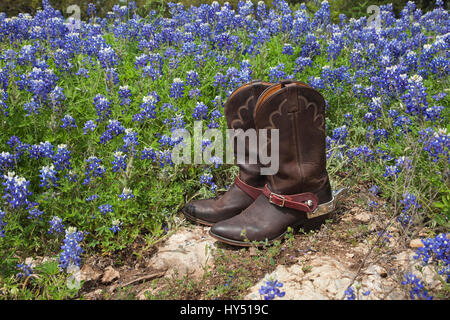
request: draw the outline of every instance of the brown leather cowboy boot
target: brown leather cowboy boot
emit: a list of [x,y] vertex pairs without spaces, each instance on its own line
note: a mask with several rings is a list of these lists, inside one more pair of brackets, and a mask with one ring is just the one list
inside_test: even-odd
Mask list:
[[[241,246],[249,246],[254,241],[266,241],[270,243],[283,237],[289,227],[295,228],[299,227],[310,228],[318,226],[323,223],[328,214],[334,210],[337,195],[342,194],[342,189],[335,194],[332,193],[326,168],[325,143],[325,102],[321,94],[312,88],[303,86],[295,82],[274,85],[265,91],[260,97],[255,107],[255,124],[257,129],[279,129],[279,171],[271,176],[266,176],[267,183],[262,194],[240,214],[226,220],[216,223],[210,230],[210,234],[218,240],[229,244]],[[271,145],[266,145],[269,150]]]
[[[246,142],[245,149],[245,164],[238,164],[240,171],[233,185],[221,196],[211,199],[196,200],[189,203],[181,210],[189,220],[202,224],[210,226],[219,221],[233,217],[249,206],[262,192],[266,182],[265,177],[260,175],[260,166],[258,163],[254,164],[248,164],[249,145]],[[241,86],[232,93],[228,99],[224,111],[227,122],[228,128],[247,130],[251,128],[255,129],[254,118],[253,120],[254,109],[259,96],[265,89],[273,84],[257,80]],[[234,150],[234,155],[236,160],[237,152],[237,146],[235,143]]]

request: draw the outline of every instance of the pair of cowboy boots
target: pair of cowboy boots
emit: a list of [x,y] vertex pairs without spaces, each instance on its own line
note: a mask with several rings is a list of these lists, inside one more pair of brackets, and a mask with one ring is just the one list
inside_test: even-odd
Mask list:
[[[335,196],[332,192],[326,167],[325,142],[325,100],[318,91],[301,82],[287,80],[276,84],[259,81],[254,81],[237,88],[228,99],[224,110],[228,126],[232,129],[279,129],[279,169],[275,174],[266,176],[261,174],[262,163],[258,160],[257,164],[239,163],[239,173],[230,189],[219,197],[212,199],[196,200],[187,204],[182,211],[189,220],[212,227],[209,233],[219,241],[238,246],[249,246],[253,241],[270,243],[284,236],[289,227],[309,229],[320,226],[335,206]],[[245,149],[247,161],[251,146],[246,142]],[[270,151],[270,141],[268,137],[265,146]],[[237,150],[235,145],[234,152],[236,158]]]

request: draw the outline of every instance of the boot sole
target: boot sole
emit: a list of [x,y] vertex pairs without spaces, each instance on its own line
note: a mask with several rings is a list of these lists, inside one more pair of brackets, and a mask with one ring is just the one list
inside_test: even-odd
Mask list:
[[282,234],[273,239],[265,241],[259,241],[255,244],[251,242],[247,242],[225,238],[221,236],[215,234],[209,230],[209,234],[214,238],[220,241],[230,245],[242,247],[249,247],[253,246],[262,247],[266,245],[272,245],[275,241],[283,239],[287,233],[287,229],[290,227],[297,233],[299,228],[305,227],[309,230],[316,229],[322,225],[335,209],[337,204],[343,196],[347,194],[348,191],[345,187],[340,189],[332,192],[333,196],[332,200],[327,203],[319,205],[318,210],[322,210],[326,213],[322,213],[320,217],[323,217],[315,221],[312,221],[308,219],[289,226]]
[[[273,245],[276,241],[284,239],[287,233],[287,228],[282,234],[270,240],[264,241],[258,241],[255,243],[236,240],[225,238],[215,234],[209,230],[209,234],[214,238],[219,241],[230,245],[242,247],[251,247],[255,246],[259,248],[268,245]],[[295,233],[298,233],[298,229],[302,227],[307,227],[307,230],[311,230],[319,228],[325,221],[327,217],[331,214],[329,213],[323,216],[323,219],[313,224],[308,224],[308,221],[303,221],[294,225],[288,227],[293,228]]]

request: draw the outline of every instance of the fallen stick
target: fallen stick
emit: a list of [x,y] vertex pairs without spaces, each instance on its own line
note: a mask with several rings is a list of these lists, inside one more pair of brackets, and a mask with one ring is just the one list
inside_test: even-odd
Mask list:
[[162,277],[167,272],[165,271],[161,272],[160,272],[147,275],[143,276],[128,282],[122,285],[121,286],[121,287],[125,287],[132,284],[146,280]]

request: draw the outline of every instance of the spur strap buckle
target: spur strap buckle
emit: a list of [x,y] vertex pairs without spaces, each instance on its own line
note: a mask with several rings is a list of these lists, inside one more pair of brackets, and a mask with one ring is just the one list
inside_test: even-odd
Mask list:
[[[276,194],[272,192],[271,193],[269,197],[269,202],[280,207],[284,207],[286,200],[286,198],[284,196]],[[273,202],[273,196],[275,196],[283,201],[282,202],[281,204]]]

